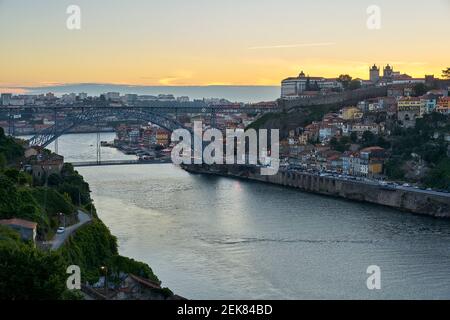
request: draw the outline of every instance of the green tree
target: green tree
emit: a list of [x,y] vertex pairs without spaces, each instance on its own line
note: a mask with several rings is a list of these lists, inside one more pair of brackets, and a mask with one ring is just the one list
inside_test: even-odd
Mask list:
[[330,141],[330,147],[334,150],[336,150],[338,148],[339,144],[339,143],[336,137],[332,137]]
[[62,178],[57,174],[54,173],[48,176],[47,182],[49,186],[59,186],[62,182]]
[[31,246],[24,244],[16,246],[0,245],[0,299],[5,300],[60,300],[65,289],[66,276],[65,271],[65,263],[59,254],[52,252],[46,252],[36,249]]
[[363,133],[362,140],[364,143],[364,147],[374,146],[375,145],[377,140],[375,134],[374,134],[370,131],[366,131]]
[[10,180],[17,184],[19,179],[20,173],[17,169],[12,168],[9,168],[4,171],[4,175],[8,177]]
[[405,172],[402,168],[403,162],[397,159],[389,159],[385,164],[385,171],[387,176],[391,179],[396,180],[400,180],[404,179]]
[[389,147],[391,146],[390,142],[383,138],[384,137],[379,136],[377,140],[376,145],[385,149],[391,148]]
[[25,186],[23,185],[31,186],[33,181],[33,179],[31,175],[25,172],[20,172],[18,177],[18,181],[19,185]]
[[428,89],[425,84],[421,83],[418,83],[414,86],[413,91],[414,89],[414,94],[416,97],[424,95],[428,90]]
[[350,75],[346,74],[342,74],[338,77],[337,81],[341,83],[344,89],[347,90],[349,86],[351,81],[352,81],[352,77]]
[[6,167],[7,161],[7,160],[4,154],[2,153],[0,153],[0,170],[2,170]]
[[450,159],[447,157],[440,161],[438,165],[429,172],[425,178],[424,181],[427,186],[436,188],[445,189],[450,191]]
[[448,68],[442,71],[442,76],[446,79],[450,79],[450,67],[446,67]]
[[10,218],[17,212],[20,205],[18,197],[17,187],[15,185],[12,180],[1,174],[0,175],[0,218]]
[[361,82],[358,80],[354,79],[353,81],[352,79],[348,86],[348,89],[351,90],[355,90],[361,88]]

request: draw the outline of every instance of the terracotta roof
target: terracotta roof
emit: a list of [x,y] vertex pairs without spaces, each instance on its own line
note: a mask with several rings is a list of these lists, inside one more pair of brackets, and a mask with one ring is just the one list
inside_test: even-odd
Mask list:
[[373,147],[368,147],[361,150],[361,152],[367,152],[380,151],[384,151],[385,149],[381,147],[375,146],[371,146]]
[[12,225],[19,226],[30,229],[34,229],[36,228],[38,224],[34,222],[26,220],[14,218],[10,219],[6,219],[0,220],[0,224],[3,225],[8,225],[6,226]]

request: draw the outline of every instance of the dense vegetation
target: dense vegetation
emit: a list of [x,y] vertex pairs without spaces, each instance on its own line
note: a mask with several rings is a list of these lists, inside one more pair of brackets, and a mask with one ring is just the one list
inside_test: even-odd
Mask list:
[[[66,290],[67,267],[71,265],[80,265],[83,284],[86,280],[94,284],[102,274],[100,267],[107,266],[108,277],[113,280],[121,273],[132,273],[159,283],[158,279],[148,265],[119,255],[117,241],[98,217],[90,196],[89,186],[70,164],[65,164],[60,175],[51,175],[43,181],[32,180],[31,175],[18,169],[23,157],[23,149],[21,142],[5,136],[3,131],[0,127],[0,219],[21,218],[38,223],[38,240],[50,240],[54,235],[54,231],[60,224],[60,212],[65,215],[69,224],[76,222],[77,209],[83,209],[87,212],[91,212],[93,220],[88,224],[82,227],[57,251],[48,251],[37,248],[34,244],[22,241],[17,232],[10,228],[0,225],[0,299],[33,299],[37,300],[56,299],[76,299],[81,297],[80,293]],[[171,293],[167,288],[163,291]]]
[[428,187],[450,190],[450,170],[449,143],[444,137],[450,133],[450,124],[449,117],[438,113],[432,113],[421,119],[417,119],[415,128],[396,128],[393,132],[390,138],[392,144],[390,161],[386,165],[386,172],[389,177],[393,179],[405,179],[407,174],[405,167],[410,162],[422,163],[428,169],[425,175],[418,180]]
[[298,127],[303,127],[315,121],[320,121],[324,115],[330,112],[337,112],[341,106],[340,104],[328,104],[330,105],[325,105],[306,107],[291,113],[284,112],[272,113],[267,113],[262,116],[250,124],[246,129],[280,129],[280,138],[287,137],[289,131]]
[[105,266],[107,267],[111,276],[118,276],[119,272],[132,273],[159,283],[158,279],[153,273],[150,267],[147,265],[119,255],[118,252],[117,240],[110,232],[108,228],[99,220],[95,219],[92,223],[82,228],[60,249],[60,253],[68,263],[78,265],[83,271],[82,277],[84,281],[95,282],[102,274],[100,267]]
[[0,227],[0,299],[20,300],[35,299],[41,300],[56,299],[62,298],[65,294],[66,289],[65,286],[66,277],[65,270],[65,262],[59,254],[52,252],[45,252],[37,249],[30,244],[21,242],[17,233],[6,227]]

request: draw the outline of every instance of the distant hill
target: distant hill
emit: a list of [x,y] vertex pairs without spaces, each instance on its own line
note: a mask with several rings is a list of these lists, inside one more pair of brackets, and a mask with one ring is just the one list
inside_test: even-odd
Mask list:
[[78,84],[65,84],[52,86],[36,87],[23,87],[27,92],[33,94],[38,94],[50,92],[60,95],[74,92],[75,93],[84,92],[90,95],[99,95],[106,92],[120,92],[121,94],[132,93],[144,95],[172,94],[176,96],[188,96],[192,99],[215,98],[221,98],[229,100],[233,102],[250,102],[273,101],[280,97],[280,86],[228,86],[224,85],[200,86],[154,86],[132,85],[103,84],[99,83],[80,83]]

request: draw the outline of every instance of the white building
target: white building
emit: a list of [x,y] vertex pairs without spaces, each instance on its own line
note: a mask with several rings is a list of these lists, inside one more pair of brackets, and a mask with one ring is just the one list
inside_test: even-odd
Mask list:
[[4,106],[8,106],[10,103],[11,98],[12,100],[12,94],[10,93],[2,93],[1,96],[1,104]]
[[109,92],[105,94],[104,95],[106,100],[113,101],[119,101],[120,99],[120,93],[118,92]]
[[188,102],[190,101],[190,98],[187,96],[180,96],[182,97],[177,97],[177,101],[181,103]]
[[87,99],[88,96],[87,93],[79,93],[78,96],[80,100],[84,100]]
[[335,78],[311,77],[305,75],[303,71],[296,77],[291,77],[283,80],[281,84],[281,98],[286,99],[291,99],[300,97],[302,92],[307,91],[320,89],[342,89],[342,84]]

